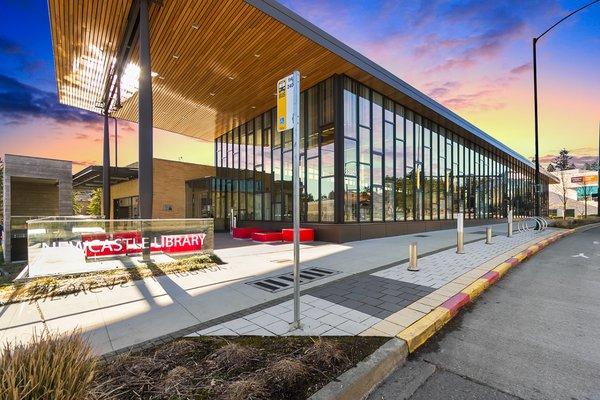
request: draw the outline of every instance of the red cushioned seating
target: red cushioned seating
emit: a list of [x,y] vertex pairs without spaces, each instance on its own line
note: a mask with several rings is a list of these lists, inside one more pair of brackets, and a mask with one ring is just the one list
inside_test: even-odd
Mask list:
[[259,242],[281,242],[282,240],[282,233],[280,232],[254,232],[251,236],[252,240]]
[[[300,228],[300,242],[307,242],[314,241],[315,234],[313,228]],[[288,242],[293,242],[293,229],[282,229],[282,237],[283,241]]]
[[251,238],[253,233],[260,232],[262,232],[262,230],[258,228],[252,227],[237,227],[232,229],[232,237],[238,239],[249,239]]

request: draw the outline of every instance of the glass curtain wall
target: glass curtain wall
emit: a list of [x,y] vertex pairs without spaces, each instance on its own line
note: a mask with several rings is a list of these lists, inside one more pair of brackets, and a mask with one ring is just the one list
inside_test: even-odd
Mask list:
[[[362,223],[392,221],[425,221],[454,219],[459,212],[465,213],[465,218],[504,218],[510,206],[516,216],[529,216],[533,210],[534,173],[533,169],[504,154],[470,141],[422,116],[418,113],[347,77],[341,77],[341,109],[340,132],[336,133],[334,123],[334,76],[300,93],[303,115],[301,121],[301,218],[302,222],[331,223],[335,221],[336,196],[340,196],[341,216],[344,223]],[[240,220],[272,221],[291,221],[292,215],[292,138],[291,131],[278,133],[275,128],[275,108],[221,135],[215,142],[215,156],[218,178],[213,185],[213,204],[217,218],[228,218],[232,209]],[[335,193],[336,179],[343,179],[343,193]],[[336,178],[336,157],[340,157],[340,176]],[[339,140],[340,155],[335,155],[335,140]],[[547,188],[542,197],[547,205]]]
[[514,216],[525,216],[532,211],[533,181],[533,170],[508,157],[504,158],[432,122],[415,112],[389,99],[348,77],[344,77],[343,90],[343,111],[344,171],[343,216],[344,222],[363,222],[433,220],[455,219],[457,213],[462,212],[468,219],[500,218],[505,217],[509,207],[513,208]]
[[[221,204],[219,218],[228,218],[232,210],[240,220],[275,221],[292,221],[292,130],[278,133],[275,128],[276,109],[271,109],[263,114],[227,132],[215,140],[215,156],[218,178],[214,187],[222,190],[218,194]],[[301,108],[302,112],[300,150],[301,219],[305,222],[333,222],[335,207],[335,160],[334,145],[335,141],[333,77],[301,93]]]

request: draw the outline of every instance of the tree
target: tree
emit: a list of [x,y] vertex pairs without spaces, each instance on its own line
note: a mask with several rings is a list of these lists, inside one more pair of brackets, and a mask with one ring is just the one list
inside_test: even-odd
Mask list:
[[594,162],[588,163],[586,162],[583,169],[593,171],[598,171],[599,169],[599,162],[597,161],[592,161]]
[[78,196],[78,192],[74,190],[73,190],[71,195],[72,201],[72,207],[73,215],[81,215],[83,212],[83,204],[79,201]]
[[556,169],[553,164],[550,163],[547,168],[547,171],[550,172],[555,172],[556,170]]
[[569,155],[569,151],[564,148],[560,151],[558,156],[554,158],[553,163],[555,169],[561,171],[569,170],[571,169],[575,169],[575,165],[571,161],[573,157]]
[[93,192],[90,201],[88,205],[88,213],[89,215],[100,216],[102,215],[102,190],[101,188],[97,188],[93,190]]
[[552,165],[554,165],[555,170],[559,170],[560,180],[560,192],[559,196],[563,205],[563,219],[567,218],[566,217],[567,201],[568,200],[567,193],[568,189],[567,184],[565,181],[565,171],[567,170],[574,169],[575,167],[571,160],[572,160],[572,156],[569,155],[569,151],[563,148],[560,152],[558,156],[554,158]]

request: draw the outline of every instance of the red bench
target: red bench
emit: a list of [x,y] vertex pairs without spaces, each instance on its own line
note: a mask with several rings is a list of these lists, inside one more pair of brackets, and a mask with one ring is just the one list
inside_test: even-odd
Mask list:
[[281,242],[282,240],[282,233],[280,232],[256,232],[252,233],[251,238],[253,241],[262,242]]
[[[300,228],[299,237],[300,235],[300,242],[307,242],[314,241],[315,234],[313,228]],[[293,242],[293,229],[282,229],[282,237],[283,241],[288,242]]]
[[262,232],[262,230],[258,228],[250,227],[237,227],[232,229],[232,237],[238,239],[249,239],[251,238],[253,233]]

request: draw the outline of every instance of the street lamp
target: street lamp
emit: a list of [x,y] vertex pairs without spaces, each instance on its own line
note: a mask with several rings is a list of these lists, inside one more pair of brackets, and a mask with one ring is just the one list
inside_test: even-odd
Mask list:
[[537,37],[533,37],[533,57],[534,91],[534,103],[535,125],[535,201],[535,215],[540,216],[541,205],[540,200],[540,193],[541,189],[540,182],[539,159],[538,121],[538,112],[537,89],[537,70],[536,47],[537,41],[558,25],[573,15],[594,4],[600,2],[600,0],[595,0],[583,6],[567,15],[555,23]]

